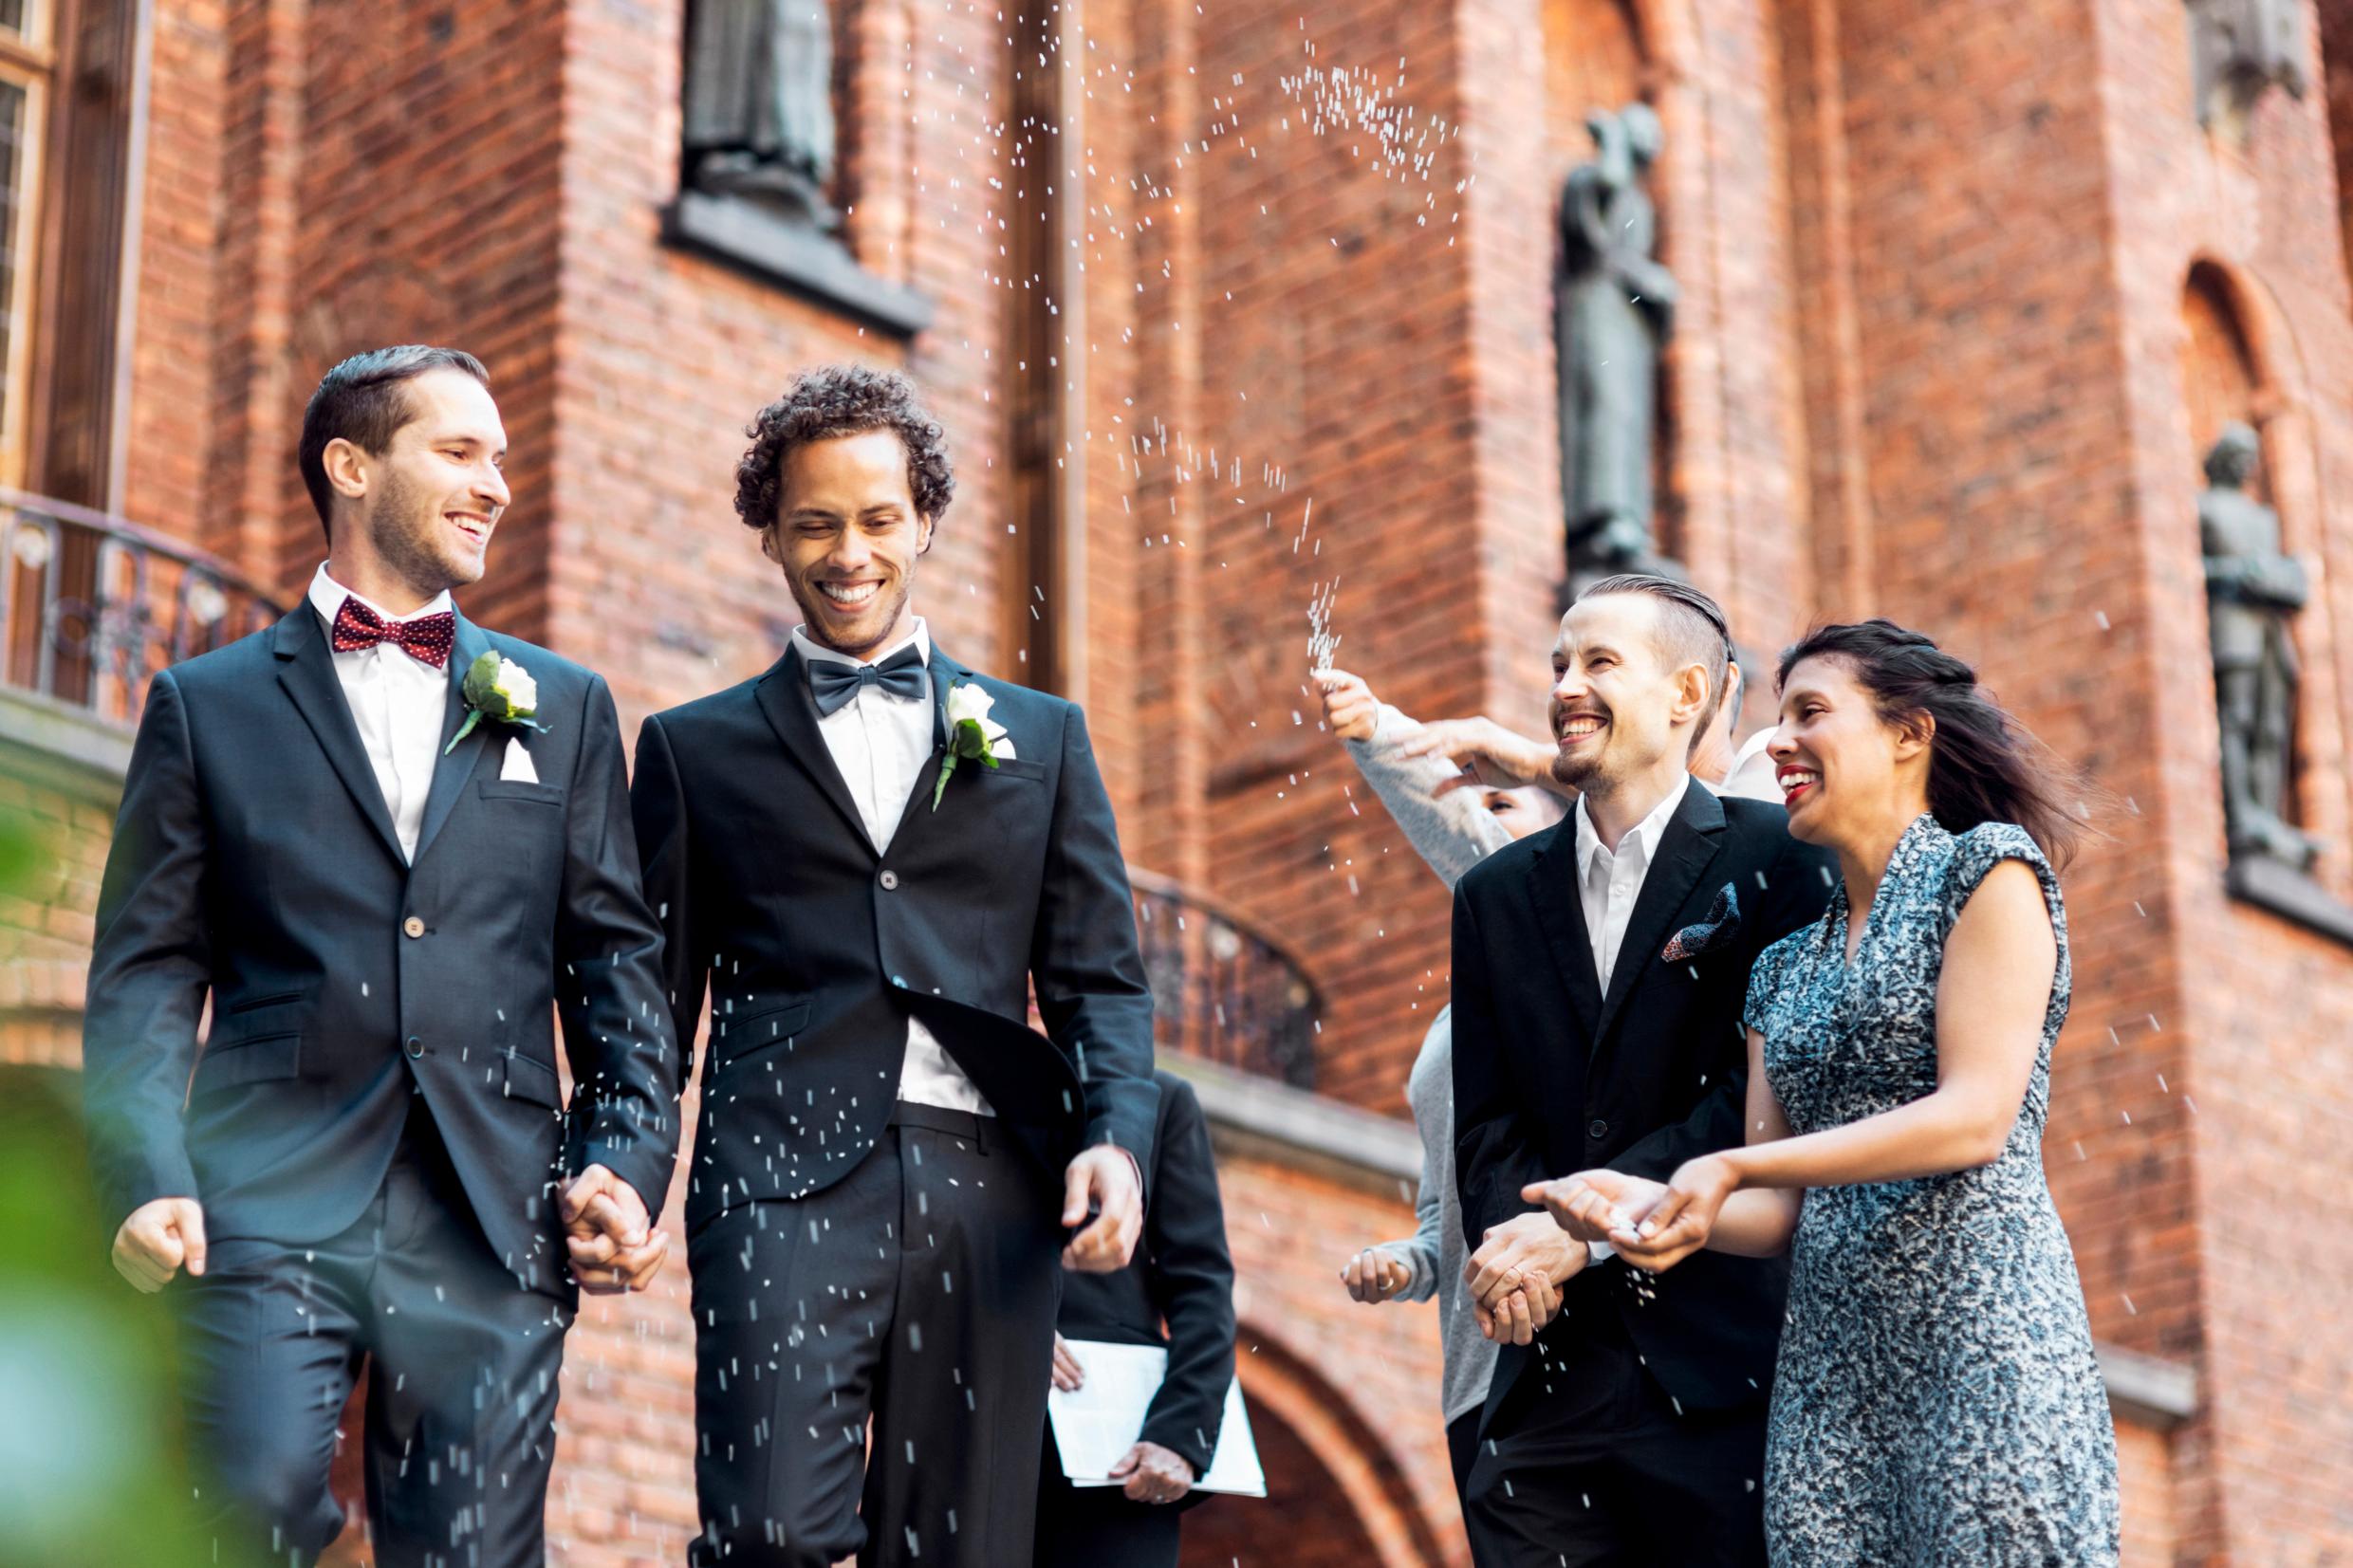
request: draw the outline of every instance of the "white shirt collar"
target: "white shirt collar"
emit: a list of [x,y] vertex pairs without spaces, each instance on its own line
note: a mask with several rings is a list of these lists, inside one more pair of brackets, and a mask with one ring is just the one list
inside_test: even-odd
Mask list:
[[[1652,812],[1621,838],[1617,854],[1623,855],[1629,843],[1639,847],[1642,865],[1647,866],[1655,857],[1658,841],[1677,810],[1693,781],[1690,774],[1684,772]],[[1597,857],[1607,852],[1593,827],[1585,800],[1581,794],[1575,808],[1576,842],[1576,862],[1581,879],[1590,875]]]
[[396,615],[341,584],[330,574],[331,562],[323,562],[315,572],[307,592],[308,601],[331,628],[346,599],[354,600],[389,624],[454,609],[451,593],[445,589],[425,605],[404,616]]
[[925,618],[913,617],[911,629],[898,640],[869,658],[862,659],[826,647],[817,642],[806,633],[806,626],[795,626],[790,637],[791,643],[805,660],[828,660],[855,668],[862,664],[879,664],[912,642],[918,649],[918,655],[927,670],[933,654]]

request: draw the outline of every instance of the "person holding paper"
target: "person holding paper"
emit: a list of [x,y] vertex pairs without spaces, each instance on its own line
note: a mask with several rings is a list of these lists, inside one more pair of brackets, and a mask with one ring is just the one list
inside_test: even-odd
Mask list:
[[1117,1486],[1073,1486],[1048,1430],[1040,1484],[1034,1562],[1041,1568],[1175,1568],[1179,1555],[1179,1510],[1208,1495],[1193,1490],[1216,1453],[1226,1395],[1234,1374],[1233,1276],[1207,1125],[1192,1085],[1165,1069],[1154,1070],[1159,1099],[1143,1238],[1127,1268],[1109,1274],[1071,1274],[1065,1278],[1054,1351],[1052,1383],[1067,1393],[1085,1384],[1086,1340],[1167,1347],[1167,1374],[1148,1403],[1138,1440],[1108,1470]]

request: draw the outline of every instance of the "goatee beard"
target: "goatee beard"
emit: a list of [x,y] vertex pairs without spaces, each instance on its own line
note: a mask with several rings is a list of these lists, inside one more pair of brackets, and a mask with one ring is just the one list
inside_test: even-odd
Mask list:
[[1556,755],[1551,764],[1550,774],[1554,781],[1564,785],[1583,792],[1598,772],[1600,759],[1573,762],[1566,755]]

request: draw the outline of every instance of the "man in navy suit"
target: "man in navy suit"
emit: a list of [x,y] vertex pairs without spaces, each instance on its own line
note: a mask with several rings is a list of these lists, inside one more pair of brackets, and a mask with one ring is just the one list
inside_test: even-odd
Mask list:
[[[1136,1245],[1155,1124],[1150,1009],[1123,860],[1082,711],[1071,703],[976,673],[948,655],[909,605],[916,575],[954,489],[944,439],[903,377],[852,366],[807,372],[754,419],[734,503],[805,618],[767,673],[646,721],[632,795],[649,896],[664,919],[670,988],[681,1021],[713,1011],[686,1205],[697,1343],[697,1564],[827,1566],[855,1552],[863,1563],[997,1566],[1028,1561],[1061,1269],[1121,1269]],[[1026,1026],[1032,984],[1045,1035]]]
[[1690,584],[1630,573],[1593,583],[1564,617],[1552,653],[1553,778],[1580,794],[1567,820],[1491,854],[1461,877],[1454,896],[1452,990],[1457,1173],[1474,1310],[1500,1349],[1465,1490],[1466,1526],[1481,1568],[1662,1562],[1738,1568],[1764,1561],[1761,1486],[1765,1415],[1787,1287],[1787,1262],[1705,1254],[1705,1271],[1649,1277],[1565,1231],[1525,1190],[1553,1175],[1601,1167],[1662,1181],[1684,1158],[1742,1143],[1747,1057],[1739,1022],[1751,968],[1765,947],[1820,916],[1831,886],[1827,855],[1790,837],[1782,806],[1714,792],[1686,771],[1724,691],[1732,648],[1721,609]]
[[[85,1093],[94,1166],[114,1222],[116,1266],[140,1290],[169,1289],[179,1310],[191,1446],[209,1471],[223,1562],[311,1563],[343,1524],[327,1482],[343,1409],[363,1357],[369,1361],[364,1474],[376,1560],[385,1565],[538,1565],[562,1346],[577,1291],[641,1288],[661,1263],[663,1239],[651,1229],[676,1155],[675,1040],[658,964],[660,933],[642,897],[613,700],[594,673],[458,616],[449,590],[476,581],[508,496],[504,433],[480,363],[452,349],[406,346],[356,356],[328,372],[306,410],[299,462],[329,544],[304,600],[273,627],[156,675],[140,723],[102,889],[84,1030]],[[560,1012],[575,1084],[566,1107],[550,1022]]]

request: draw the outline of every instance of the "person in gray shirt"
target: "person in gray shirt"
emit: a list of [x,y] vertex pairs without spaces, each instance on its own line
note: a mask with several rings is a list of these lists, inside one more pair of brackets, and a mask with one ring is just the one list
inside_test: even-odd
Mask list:
[[[1441,1404],[1458,1491],[1474,1455],[1478,1414],[1487,1395],[1498,1346],[1480,1332],[1462,1277],[1466,1250],[1454,1173],[1450,1013],[1442,1006],[1426,1033],[1408,1078],[1407,1096],[1425,1154],[1417,1201],[1417,1229],[1412,1238],[1362,1248],[1340,1271],[1352,1299],[1368,1303],[1437,1300],[1443,1359]],[[1414,847],[1450,890],[1462,874],[1491,851],[1561,820],[1565,798],[1541,787],[1490,788],[1477,784],[1445,757],[1400,754],[1424,728],[1377,699],[1361,677],[1337,670],[1318,673],[1325,721]],[[1526,1300],[1510,1303],[1523,1342],[1530,1331]]]

